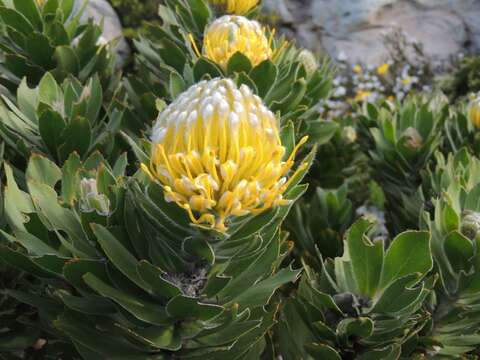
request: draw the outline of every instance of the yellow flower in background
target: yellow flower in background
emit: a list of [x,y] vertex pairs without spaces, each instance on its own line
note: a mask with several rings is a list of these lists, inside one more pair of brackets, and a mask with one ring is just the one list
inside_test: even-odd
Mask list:
[[246,18],[241,16],[234,16],[226,15],[216,20],[208,26],[204,38],[203,53],[205,57],[217,63],[225,68],[229,60],[236,52],[240,52],[248,58],[254,66],[267,59],[272,58],[271,40],[266,38],[265,31],[258,22]]
[[362,65],[355,65],[352,70],[356,73],[359,74],[363,72],[363,70],[361,66]]
[[470,102],[469,106],[468,115],[469,119],[473,125],[477,128],[480,128],[480,96],[473,98]]
[[373,94],[371,93],[373,92],[369,91],[359,90],[356,95],[354,100],[358,102],[368,100],[368,98]]
[[259,0],[209,0],[213,5],[221,7],[224,11],[231,14],[244,15],[256,6],[259,2]]
[[404,85],[408,85],[413,82],[412,81],[413,79],[409,76],[406,77],[401,80],[401,83]]
[[388,73],[390,66],[389,64],[385,63],[377,67],[377,74],[381,76],[383,76]]
[[[292,153],[285,156],[286,149],[281,143],[277,118],[245,84],[238,88],[231,79],[214,79],[209,81],[203,81],[193,86],[181,95],[161,113],[154,127],[152,136],[153,148],[149,167],[143,163],[142,168],[154,179],[158,180],[163,186],[166,200],[177,204],[188,212],[191,220],[194,224],[203,225],[222,231],[226,231],[226,220],[232,216],[243,216],[251,214],[258,214],[272,207],[289,203],[282,196],[291,182],[286,177],[294,164],[294,157],[299,147],[306,142],[307,138],[302,139]],[[297,171],[304,169],[306,165],[302,164]]]
[[35,0],[36,2],[39,6],[43,6],[43,4],[47,1],[45,0]]

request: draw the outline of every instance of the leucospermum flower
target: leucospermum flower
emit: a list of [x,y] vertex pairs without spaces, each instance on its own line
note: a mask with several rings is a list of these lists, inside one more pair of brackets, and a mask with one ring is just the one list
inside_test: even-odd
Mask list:
[[472,124],[477,128],[480,128],[480,96],[478,96],[473,98],[470,102],[468,113],[469,119]]
[[211,23],[206,30],[204,38],[203,51],[204,56],[225,68],[229,60],[235,53],[240,52],[248,58],[254,66],[272,57],[271,40],[267,39],[264,28],[256,21],[240,16],[225,15]]
[[[187,211],[193,223],[214,228],[222,232],[226,231],[226,220],[233,216],[255,215],[275,206],[289,203],[282,196],[290,184],[287,175],[294,164],[294,157],[298,149],[307,139],[302,139],[292,153],[285,156],[286,148],[282,146],[276,117],[245,84],[238,88],[231,79],[214,79],[196,84],[182,94],[160,114],[153,130],[152,140],[153,144],[150,166],[143,164],[142,168],[154,179],[163,185],[166,201],[174,202]],[[296,171],[303,170],[307,164],[302,164]]]
[[244,15],[252,9],[258,4],[259,0],[211,0],[210,2],[215,6],[222,8],[222,10],[230,14]]

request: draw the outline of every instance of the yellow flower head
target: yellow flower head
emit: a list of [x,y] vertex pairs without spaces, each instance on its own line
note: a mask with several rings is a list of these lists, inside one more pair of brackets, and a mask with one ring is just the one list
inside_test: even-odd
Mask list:
[[258,4],[259,0],[209,0],[213,5],[222,8],[226,12],[230,14],[244,15],[248,12]]
[[377,74],[381,76],[382,76],[388,73],[390,66],[388,63],[385,63],[377,67]]
[[477,128],[480,128],[480,96],[471,100],[469,107],[468,113],[469,119],[473,125]]
[[[231,79],[217,79],[203,81],[193,86],[181,95],[161,113],[154,127],[152,138],[153,145],[150,166],[142,165],[143,170],[163,185],[166,201],[174,202],[187,211],[193,223],[214,228],[222,232],[226,231],[226,221],[229,217],[258,214],[274,206],[288,204],[282,195],[290,184],[287,174],[294,164],[294,157],[297,150],[307,139],[303,139],[287,158],[285,155],[286,149],[282,146],[276,117],[246,85],[242,85],[239,89]],[[307,165],[302,165],[297,171],[303,169]]]
[[35,0],[36,2],[39,6],[43,6],[43,4],[44,4],[46,0]]
[[241,16],[234,16],[226,15],[216,20],[209,25],[205,33],[203,51],[204,56],[225,68],[229,60],[236,52],[240,52],[248,58],[254,66],[267,59],[272,57],[271,41],[266,37],[265,32],[259,23]]

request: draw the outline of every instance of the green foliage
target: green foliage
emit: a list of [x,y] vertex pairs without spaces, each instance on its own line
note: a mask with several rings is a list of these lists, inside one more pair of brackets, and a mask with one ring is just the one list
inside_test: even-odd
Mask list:
[[[459,356],[476,348],[480,345],[480,337],[478,333],[480,322],[477,311],[480,301],[478,284],[480,279],[478,246],[480,225],[479,218],[480,208],[478,202],[480,187],[480,179],[478,175],[479,160],[463,150],[454,156],[450,155],[447,163],[440,163],[433,180],[434,188],[440,186],[442,191],[437,193],[433,201],[434,210],[432,215],[425,213],[423,217],[424,227],[432,233],[432,252],[440,279],[437,294],[432,305],[433,321],[425,332],[425,337],[424,341],[430,353],[445,356]],[[460,330],[462,337],[458,336]]]
[[[72,153],[61,169],[45,157],[36,154],[30,159],[26,174],[27,192],[20,190],[9,166],[5,165],[7,184],[5,195],[6,218],[13,235],[2,233],[5,239],[21,248],[13,251],[13,257],[0,253],[0,257],[22,270],[45,279],[49,295],[34,304],[46,324],[70,339],[83,358],[115,356],[119,358],[166,358],[174,352],[178,358],[195,358],[206,355],[210,359],[259,357],[265,346],[263,336],[273,325],[276,308],[264,308],[278,287],[296,280],[300,272],[289,267],[280,268],[283,259],[289,252],[289,246],[278,228],[291,206],[273,209],[257,217],[251,217],[231,225],[227,236],[213,236],[204,230],[190,226],[188,217],[179,207],[164,201],[162,188],[154,183],[144,185],[133,179],[124,178],[124,161],[120,158],[112,169],[97,152],[83,162],[77,154]],[[102,212],[82,206],[85,200],[86,179],[95,179],[95,196],[106,196],[109,211]],[[299,177],[285,197],[294,201],[304,193],[306,187],[297,185]],[[8,293],[24,302],[26,293]]]
[[366,105],[361,119],[367,142],[366,146],[371,160],[373,178],[382,186],[387,199],[386,208],[390,217],[393,232],[397,233],[407,229],[416,229],[420,212],[423,205],[423,199],[417,196],[417,190],[422,180],[420,172],[432,158],[435,151],[441,145],[442,137],[441,129],[448,116],[448,107],[430,106],[436,102],[412,98],[401,105],[397,105],[386,102],[379,108],[371,104]]
[[353,216],[353,207],[352,203],[348,198],[348,186],[343,186],[337,190],[325,190],[321,188],[317,188],[311,199],[297,202],[291,215],[289,218],[288,227],[295,239],[295,244],[300,256],[308,262],[314,261],[318,267],[321,267],[321,262],[317,263],[317,250],[324,256],[332,258],[339,256],[343,253],[343,235],[352,222]]
[[110,82],[115,66],[115,59],[109,45],[99,43],[102,31],[101,27],[92,23],[82,24],[80,20],[84,7],[78,12],[74,14],[74,0],[54,0],[46,1],[44,5],[39,6],[35,0],[3,0],[0,4],[0,22],[2,58],[0,64],[2,71],[0,83],[14,93],[24,77],[30,86],[36,86],[46,72],[50,72],[60,83],[69,75],[75,76],[83,83],[90,77],[97,73],[105,86]]
[[[333,69],[328,61],[306,64],[304,50],[266,30],[274,55],[256,66],[239,52],[223,67],[201,56],[204,28],[220,14],[204,0],[112,1],[128,26],[144,25],[144,31],[133,40],[138,52],[133,70],[120,80],[110,46],[100,44],[101,26],[80,22],[70,0],[49,0],[39,5],[33,0],[0,0],[0,65],[1,70],[0,139],[0,359],[276,359],[475,359],[480,350],[480,242],[480,133],[469,120],[463,100],[452,106],[442,94],[347,106],[353,112],[334,121],[322,119],[320,108],[326,103],[332,88]],[[148,139],[153,118],[191,85],[216,77],[229,77],[238,85],[246,84],[278,116],[281,142],[290,153],[300,138],[309,135],[309,144],[298,151],[302,166],[284,193],[285,204],[256,215],[229,218],[225,233],[191,223],[186,211],[165,198],[165,189],[139,169],[139,163],[148,164],[153,144]],[[456,98],[475,87],[476,60],[466,59],[450,96]],[[405,83],[395,77],[401,65],[383,68],[384,80]],[[144,20],[155,19],[158,12],[160,22],[145,24]],[[257,18],[254,10],[247,17]]]
[[18,86],[16,104],[3,95],[0,105],[0,115],[2,119],[0,126],[0,136],[7,145],[9,151],[26,160],[30,157],[32,151],[47,155],[58,163],[63,163],[75,151],[83,160],[95,151],[100,150],[106,155],[112,154],[115,149],[115,135],[121,125],[122,119],[122,112],[115,109],[113,105],[103,104],[103,91],[98,76],[89,79],[84,86],[76,79],[72,77],[59,84],[50,73],[46,73],[35,88],[31,89],[25,80]]
[[480,57],[476,56],[470,56],[460,61],[454,72],[444,80],[442,87],[446,94],[453,99],[456,100],[472,93],[480,92]]
[[371,242],[366,236],[371,224],[362,218],[354,224],[345,236],[344,254],[341,258],[323,260],[323,266],[317,270],[305,265],[305,272],[299,285],[297,293],[289,299],[283,310],[277,329],[279,351],[285,359],[297,359],[299,354],[306,359],[338,359],[349,358],[396,359],[401,355],[409,358],[419,338],[418,334],[429,320],[430,316],[424,306],[432,291],[435,280],[427,276],[433,265],[430,249],[430,236],[428,232],[407,231],[397,236],[385,252],[383,242]]

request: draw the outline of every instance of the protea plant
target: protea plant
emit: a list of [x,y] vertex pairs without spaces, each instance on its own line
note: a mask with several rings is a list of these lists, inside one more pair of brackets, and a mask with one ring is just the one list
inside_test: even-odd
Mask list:
[[298,134],[297,140],[308,134],[312,144],[317,141],[326,142],[337,129],[329,123],[321,120],[315,106],[321,98],[327,97],[330,90],[331,76],[330,66],[326,63],[312,67],[312,61],[306,61],[305,56],[299,57],[301,50],[281,38],[276,38],[273,31],[264,27],[254,20],[238,15],[225,15],[219,18],[214,18],[214,13],[205,0],[200,0],[193,5],[185,0],[166,0],[164,5],[160,5],[160,14],[163,20],[163,26],[149,26],[146,34],[135,43],[138,50],[137,63],[137,76],[131,76],[126,83],[132,103],[131,109],[148,109],[139,115],[137,110],[132,116],[140,116],[146,121],[150,121],[156,114],[155,101],[156,97],[163,97],[169,102],[174,100],[178,94],[198,81],[219,77],[229,77],[239,83],[247,85],[255,94],[259,96],[272,111],[279,112],[282,126],[288,125],[291,120]]
[[295,242],[295,254],[309,264],[313,263],[320,267],[322,263],[318,263],[318,251],[324,257],[334,258],[343,254],[343,237],[347,229],[352,223],[354,214],[353,205],[348,196],[348,186],[344,185],[338,189],[332,190],[317,188],[315,192],[311,197],[307,197],[297,202],[294,207],[288,218],[287,225],[288,230],[292,233],[292,237]]
[[393,233],[397,233],[407,229],[417,229],[421,210],[424,205],[424,199],[418,196],[418,189],[422,181],[421,172],[432,158],[435,151],[440,146],[442,139],[442,127],[448,115],[448,108],[429,107],[429,102],[422,99],[412,99],[407,100],[403,105],[386,102],[379,108],[371,104],[366,106],[361,121],[367,131],[367,137],[370,142],[366,147],[372,162],[372,175],[382,187],[387,199],[386,207]]
[[422,225],[432,233],[432,252],[435,263],[435,267],[440,279],[435,296],[429,308],[433,316],[429,325],[423,332],[422,340],[426,352],[433,357],[458,358],[478,348],[480,341],[479,329],[480,319],[477,309],[480,303],[479,288],[480,271],[479,264],[479,251],[480,209],[478,202],[480,187],[479,167],[480,161],[463,150],[453,156],[449,156],[447,163],[439,164],[434,183],[442,187],[442,191],[436,194],[433,200],[433,214],[424,213]]
[[46,73],[35,88],[30,88],[25,80],[18,86],[16,103],[4,96],[0,102],[0,136],[7,146],[7,150],[11,159],[21,159],[16,164],[27,161],[32,151],[46,155],[61,165],[75,150],[84,160],[95,151],[102,150],[105,155],[111,155],[115,150],[115,135],[120,127],[122,119],[122,112],[116,109],[113,105],[103,104],[103,90],[98,76],[91,78],[83,85],[74,78],[68,78],[61,84],[57,83],[52,74]]
[[372,224],[361,218],[350,229],[345,236],[344,253],[342,257],[324,260],[318,255],[322,267],[312,268],[305,264],[305,271],[296,293],[291,294],[282,310],[280,319],[276,329],[277,349],[284,359],[399,359],[401,355],[405,358],[413,358],[416,347],[419,342],[419,333],[425,326],[431,317],[425,306],[432,293],[435,278],[427,276],[433,265],[430,249],[430,236],[428,232],[408,231],[397,236],[386,250],[383,242],[371,242],[367,235]]
[[[142,168],[133,178],[124,177],[125,157],[110,167],[97,153],[82,162],[74,152],[60,168],[43,156],[33,155],[26,173],[27,192],[20,191],[7,165],[8,178],[5,193],[6,218],[14,235],[3,233],[4,237],[25,250],[15,252],[15,265],[24,270],[33,269],[45,279],[46,291],[36,303],[43,322],[51,328],[55,337],[71,341],[82,358],[151,359],[186,358],[231,359],[258,359],[267,347],[264,336],[274,324],[279,306],[269,301],[277,288],[298,278],[300,271],[281,265],[292,248],[279,227],[294,202],[305,190],[306,186],[298,185],[308,168],[314,153],[295,167],[295,155],[301,144],[285,141],[276,118],[246,86],[237,87],[232,80],[216,79],[200,83],[188,90],[162,112],[152,134],[151,153]],[[11,293],[19,299],[25,299],[21,293]]]
[[1,66],[2,70],[1,81],[13,94],[21,81],[25,78],[30,86],[36,86],[46,72],[49,72],[60,82],[70,75],[76,76],[81,82],[87,81],[89,77],[97,74],[101,80],[105,89],[114,86],[115,57],[109,45],[102,41],[102,28],[91,21],[85,24],[80,20],[86,4],[78,11],[74,13],[74,0],[45,1],[25,0],[1,0],[0,7],[1,49],[2,53]]

